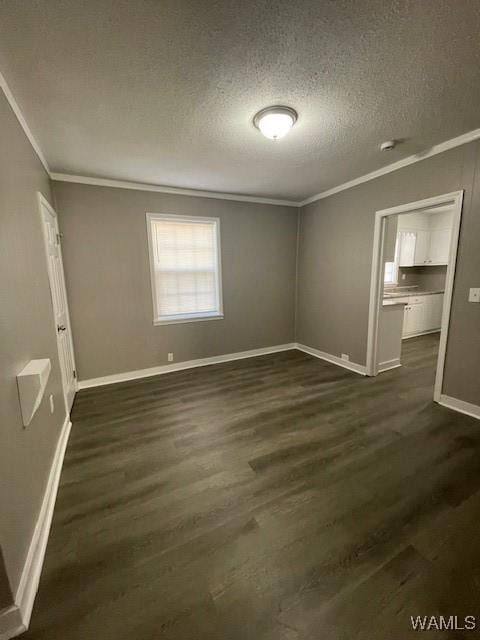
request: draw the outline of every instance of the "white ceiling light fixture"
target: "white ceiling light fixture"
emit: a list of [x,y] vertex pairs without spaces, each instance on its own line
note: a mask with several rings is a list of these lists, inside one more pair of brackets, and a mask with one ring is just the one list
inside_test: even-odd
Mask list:
[[265,137],[275,140],[282,138],[289,132],[297,120],[298,116],[297,112],[292,108],[284,106],[273,106],[260,110],[255,116],[253,120],[254,125],[258,128]]

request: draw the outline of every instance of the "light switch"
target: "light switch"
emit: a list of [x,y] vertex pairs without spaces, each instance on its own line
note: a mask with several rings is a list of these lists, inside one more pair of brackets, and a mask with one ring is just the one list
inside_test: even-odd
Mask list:
[[476,303],[480,303],[480,288],[470,288],[468,301],[471,302]]

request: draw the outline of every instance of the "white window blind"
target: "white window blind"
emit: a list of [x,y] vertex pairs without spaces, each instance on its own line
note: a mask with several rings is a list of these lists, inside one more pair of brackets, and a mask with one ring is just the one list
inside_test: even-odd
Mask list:
[[156,214],[148,214],[148,222],[153,299],[155,312],[154,321],[158,323],[190,321],[196,319],[206,319],[214,317],[222,317],[220,259],[219,219],[214,218],[171,216]]

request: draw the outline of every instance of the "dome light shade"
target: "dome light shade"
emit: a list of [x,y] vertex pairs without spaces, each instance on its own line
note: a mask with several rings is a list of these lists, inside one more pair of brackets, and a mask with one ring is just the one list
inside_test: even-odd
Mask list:
[[298,117],[296,111],[291,108],[283,106],[273,106],[262,110],[256,114],[253,121],[255,125],[265,137],[276,140],[283,137],[288,133],[295,123]]

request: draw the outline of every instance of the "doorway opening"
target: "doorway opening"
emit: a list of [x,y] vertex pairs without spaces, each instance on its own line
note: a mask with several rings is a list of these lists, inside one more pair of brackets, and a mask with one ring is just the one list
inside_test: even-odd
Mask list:
[[367,375],[372,376],[402,365],[402,354],[412,354],[416,344],[431,350],[438,350],[433,398],[438,403],[441,397],[458,243],[463,196],[463,191],[451,193],[378,211],[375,220],[370,295],[367,351]]

